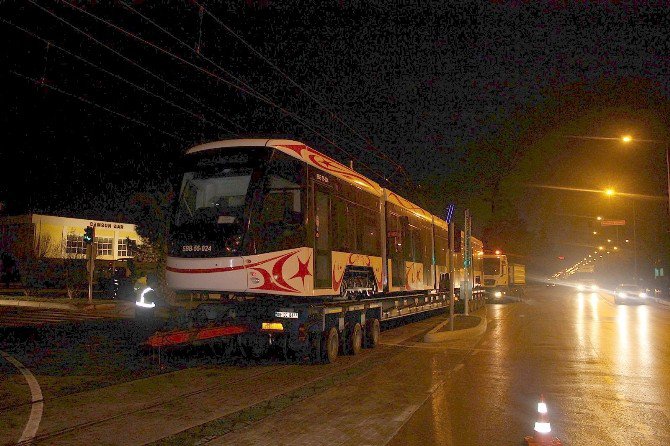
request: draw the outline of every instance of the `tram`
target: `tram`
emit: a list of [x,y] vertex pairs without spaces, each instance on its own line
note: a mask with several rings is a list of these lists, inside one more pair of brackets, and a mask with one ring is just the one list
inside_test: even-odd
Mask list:
[[[145,345],[157,348],[234,338],[242,351],[257,357],[273,345],[279,345],[288,356],[309,357],[312,362],[333,362],[340,352],[354,354],[364,347],[376,347],[382,322],[449,307],[450,297],[449,256],[447,224],[439,218],[357,172],[298,141],[274,139],[237,139],[207,143],[191,148],[185,153],[178,190],[178,201],[171,224],[166,271],[169,286],[179,293],[197,293],[218,297],[196,309],[196,317],[179,327],[154,333]],[[141,300],[137,307],[153,309],[153,305]]]
[[380,294],[438,290],[447,288],[448,254],[447,226],[445,222],[404,198],[338,162],[297,141],[264,139],[239,139],[202,144],[187,151],[179,192],[179,203],[172,222],[167,271],[169,285],[176,290],[315,297],[352,298]]

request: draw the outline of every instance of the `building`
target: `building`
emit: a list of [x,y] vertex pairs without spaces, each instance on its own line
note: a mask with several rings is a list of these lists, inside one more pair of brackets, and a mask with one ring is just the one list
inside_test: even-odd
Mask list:
[[62,217],[36,214],[0,217],[0,252],[6,253],[18,260],[28,258],[63,259],[84,257],[86,253],[86,247],[83,238],[86,227],[91,226],[95,227],[95,242],[97,246],[97,259],[110,261],[130,257],[128,241],[140,245],[141,241],[134,224]]

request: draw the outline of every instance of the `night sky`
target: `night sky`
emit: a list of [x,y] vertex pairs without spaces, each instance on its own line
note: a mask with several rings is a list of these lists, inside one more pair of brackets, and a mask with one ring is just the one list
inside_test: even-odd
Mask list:
[[150,2],[137,0],[108,2],[10,1],[1,2],[3,127],[9,136],[0,147],[0,197],[6,213],[40,212],[103,219],[129,219],[134,194],[161,194],[167,189],[172,168],[187,147],[205,141],[241,136],[278,135],[304,141],[343,162],[353,159],[355,168],[442,216],[447,203],[456,203],[459,217],[467,206],[474,212],[475,231],[492,248],[500,246],[543,273],[558,270],[588,254],[595,243],[588,218],[601,213],[613,218],[631,218],[630,200],[620,197],[605,199],[601,194],[540,188],[546,185],[595,190],[611,186],[620,191],[659,197],[636,200],[639,244],[648,263],[668,260],[664,143],[637,143],[625,146],[616,141],[572,139],[565,135],[617,137],[627,132],[640,139],[668,140],[670,77],[670,6],[647,6],[647,2],[425,2],[347,1],[301,2],[263,0]]

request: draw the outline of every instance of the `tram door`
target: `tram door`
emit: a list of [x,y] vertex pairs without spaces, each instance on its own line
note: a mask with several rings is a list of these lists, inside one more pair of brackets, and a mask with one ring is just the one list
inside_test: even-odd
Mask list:
[[315,235],[314,264],[314,287],[317,289],[332,289],[332,273],[331,269],[332,259],[332,247],[330,221],[330,211],[331,203],[330,194],[325,190],[315,184],[315,216],[314,221]]

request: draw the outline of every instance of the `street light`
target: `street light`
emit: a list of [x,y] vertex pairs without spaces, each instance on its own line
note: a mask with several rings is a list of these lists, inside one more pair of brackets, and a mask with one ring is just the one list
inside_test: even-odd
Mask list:
[[[659,144],[663,144],[665,147],[666,169],[666,177],[668,197],[668,204],[667,211],[670,215],[670,140],[646,139],[638,139],[634,138],[630,135],[623,135],[619,137],[584,136],[576,135],[564,135],[564,137],[568,138],[590,140],[615,140],[627,144],[637,142]],[[614,191],[613,191],[607,195],[614,195]]]

